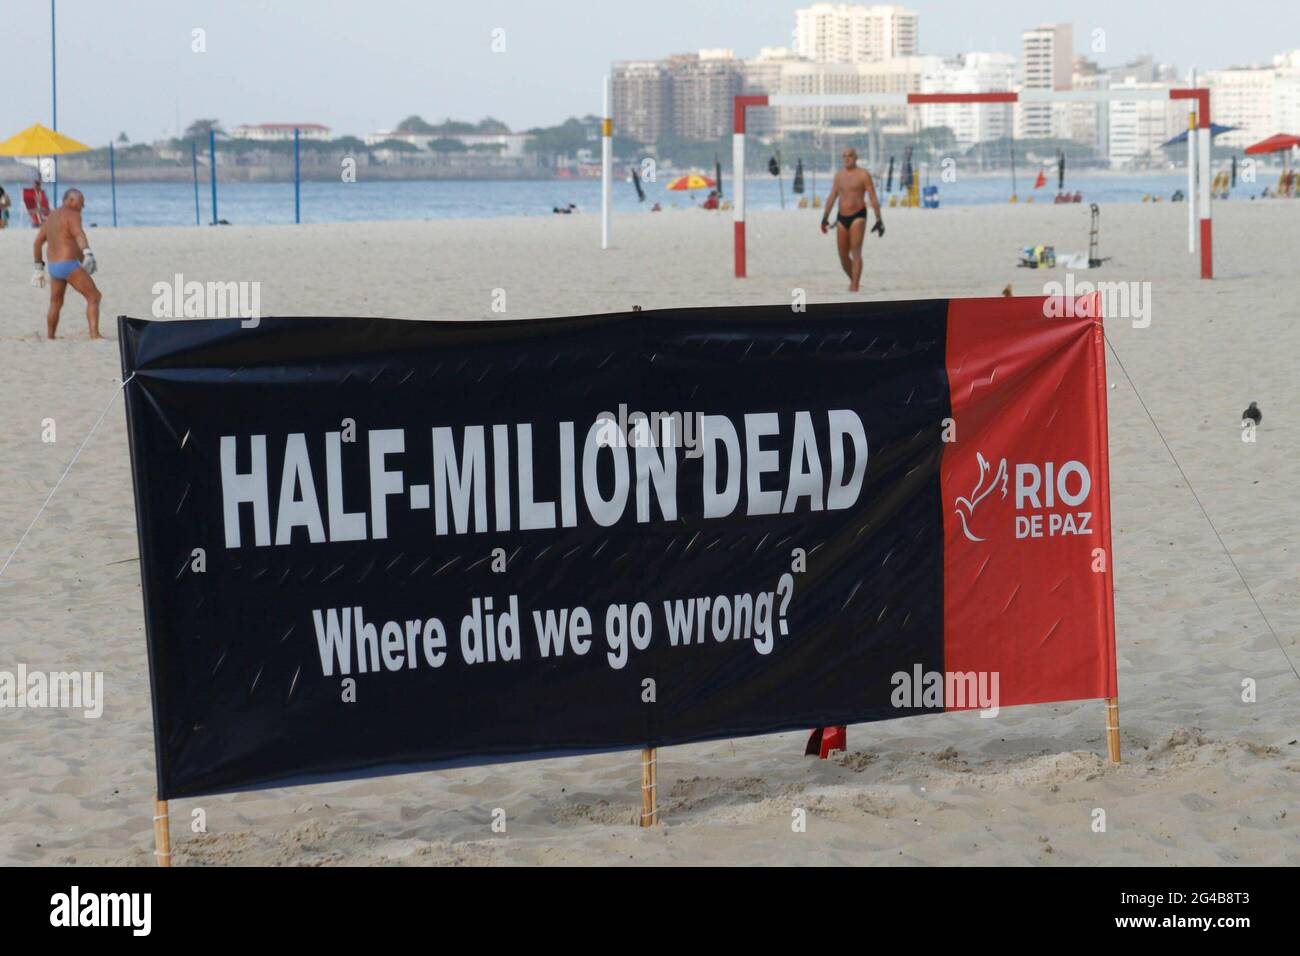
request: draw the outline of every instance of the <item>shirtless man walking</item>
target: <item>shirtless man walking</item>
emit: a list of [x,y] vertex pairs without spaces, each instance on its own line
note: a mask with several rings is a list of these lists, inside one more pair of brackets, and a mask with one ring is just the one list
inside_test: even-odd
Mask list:
[[[76,188],[65,191],[62,206],[51,213],[39,229],[34,246],[35,273],[32,278],[32,285],[44,288],[48,271],[50,290],[50,300],[47,316],[47,337],[54,340],[67,286],[71,284],[86,300],[86,310],[91,339],[99,339],[99,310],[101,294],[91,277],[97,266],[82,225],[81,211],[85,204],[84,195]],[[49,265],[42,258],[42,246],[48,243]]]
[[843,270],[850,279],[849,291],[858,292],[863,265],[861,248],[866,232],[867,219],[866,208],[868,200],[877,221],[872,231],[883,237],[884,229],[880,207],[871,174],[857,165],[857,151],[850,147],[842,152],[843,169],[836,173],[832,190],[826,202],[821,228],[823,234],[827,233],[832,207],[839,201],[836,232],[839,256]]

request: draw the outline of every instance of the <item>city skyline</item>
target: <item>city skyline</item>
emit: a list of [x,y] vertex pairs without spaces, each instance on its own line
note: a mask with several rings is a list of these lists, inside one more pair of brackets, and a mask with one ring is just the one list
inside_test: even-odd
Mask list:
[[[556,124],[571,116],[600,112],[600,80],[614,60],[649,59],[722,46],[749,57],[765,46],[791,46],[795,10],[811,4],[760,0],[740,8],[664,2],[645,14],[598,3],[565,5],[563,16],[522,3],[486,2],[471,10],[380,3],[370,5],[364,18],[344,4],[271,4],[254,0],[234,0],[218,9],[193,10],[150,0],[122,9],[80,0],[59,0],[59,128],[97,145],[125,131],[133,141],[172,136],[196,117],[218,117],[226,127],[271,122],[319,122],[341,133],[362,134],[391,126],[414,112],[429,119],[498,117],[515,130]],[[1072,22],[1076,53],[1086,53],[1095,30],[1104,30],[1106,51],[1092,57],[1108,67],[1148,53],[1159,62],[1204,70],[1267,63],[1286,46],[1285,36],[1300,36],[1300,14],[1291,3],[1261,3],[1251,18],[1223,18],[1209,3],[1135,5],[1102,0],[1080,16],[1078,3],[1013,2],[998,4],[996,19],[968,4],[920,2],[901,5],[920,14],[918,53],[943,57],[973,49],[1019,55],[1021,34],[1039,23]],[[6,6],[11,52],[0,65],[6,96],[0,104],[0,127],[16,129],[50,119],[49,4],[44,0],[15,0]],[[130,52],[107,76],[101,68],[105,48]],[[202,52],[195,51],[195,30],[202,30]]]

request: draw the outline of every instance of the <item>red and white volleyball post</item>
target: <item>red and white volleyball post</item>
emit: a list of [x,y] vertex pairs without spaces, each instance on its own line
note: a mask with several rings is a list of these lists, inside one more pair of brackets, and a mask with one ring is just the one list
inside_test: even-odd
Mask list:
[[611,209],[612,153],[612,140],[613,124],[611,112],[611,78],[607,73],[603,83],[603,107],[601,133],[602,149],[602,200],[601,223],[601,249],[608,249],[610,238]]
[[1170,90],[1170,98],[1181,100],[1194,100],[1196,104],[1196,120],[1194,129],[1189,123],[1189,144],[1194,139],[1197,158],[1197,176],[1196,200],[1199,211],[1199,233],[1201,268],[1201,277],[1205,279],[1212,278],[1213,270],[1212,262],[1211,151],[1212,135],[1211,126],[1210,93],[1208,87]]
[[1195,199],[1200,213],[1201,279],[1213,278],[1210,185],[1210,94],[1207,88],[1175,89],[1171,90],[1118,88],[1105,90],[1030,90],[977,93],[906,93],[739,95],[734,100],[733,144],[735,277],[746,277],[745,191],[744,187],[746,112],[749,107],[893,107],[935,104],[1089,102],[1165,100],[1196,100],[1196,130],[1189,129],[1189,151],[1195,148],[1199,167]]
[[736,277],[744,277],[746,260],[745,239],[745,135],[746,111],[749,106],[768,106],[770,97],[759,95],[738,95],[734,101],[733,130],[733,204],[735,259]]
[[1193,108],[1189,113],[1189,121],[1187,131],[1187,159],[1188,181],[1187,199],[1188,203],[1188,252],[1194,254],[1197,247],[1198,218],[1196,214],[1197,210],[1197,196],[1199,184],[1196,178],[1197,157],[1196,152],[1196,112]]

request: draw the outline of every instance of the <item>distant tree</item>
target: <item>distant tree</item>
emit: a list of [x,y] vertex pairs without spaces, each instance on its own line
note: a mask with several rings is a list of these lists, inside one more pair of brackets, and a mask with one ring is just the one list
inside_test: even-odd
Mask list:
[[998,139],[983,141],[972,146],[966,151],[965,156],[970,159],[980,158],[985,164],[1009,166],[1013,149],[1017,166],[1027,170],[1032,163],[1055,160],[1059,151],[1063,151],[1069,164],[1077,167],[1103,161],[1092,146],[1065,139],[1015,138],[1003,137]]
[[[656,155],[680,168],[695,168],[703,170],[712,178],[715,158],[727,165],[731,155],[731,136],[727,135],[717,140],[690,140],[666,134],[658,139],[655,145]],[[748,152],[748,164],[766,169],[768,159],[774,150],[763,147]],[[793,157],[783,157],[783,163],[793,162]]]
[[193,139],[206,139],[210,131],[215,133],[219,138],[227,136],[218,119],[195,119],[186,129],[183,138],[188,140]]
[[362,140],[354,136],[349,135],[336,138],[326,144],[330,149],[337,150],[345,150],[356,151],[363,150],[367,148]]
[[958,148],[954,132],[948,126],[924,127],[915,136],[916,144],[923,149],[927,149],[933,153],[950,153]]
[[430,124],[421,117],[417,115],[411,115],[399,123],[397,127],[397,131],[401,132],[426,134],[438,132],[437,128]]
[[418,152],[418,147],[404,140],[392,139],[386,139],[368,148],[378,150],[388,150],[400,152]]
[[440,137],[429,142],[427,149],[433,152],[447,153],[452,152],[463,152],[467,149],[466,145],[457,139],[446,137]]
[[129,144],[130,142],[128,135],[124,131],[119,133],[116,142],[123,144]]
[[484,117],[476,126],[476,131],[480,133],[491,134],[507,134],[511,132],[509,126],[503,122],[491,117]]
[[477,132],[477,127],[472,123],[452,119],[449,117],[441,123],[432,128],[430,131],[445,135],[450,134],[465,134]]
[[561,124],[551,127],[537,127],[526,131],[532,138],[532,147],[535,151],[545,154],[571,155],[580,149],[591,148],[592,144],[599,142],[600,120],[594,117],[581,118],[571,117]]

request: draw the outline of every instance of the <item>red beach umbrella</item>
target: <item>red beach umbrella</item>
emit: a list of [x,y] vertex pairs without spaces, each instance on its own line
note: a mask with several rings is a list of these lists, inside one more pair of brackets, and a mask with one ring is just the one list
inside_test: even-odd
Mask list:
[[1288,134],[1279,133],[1257,143],[1250,145],[1243,151],[1247,154],[1263,154],[1275,152],[1286,151],[1300,145],[1300,137]]

